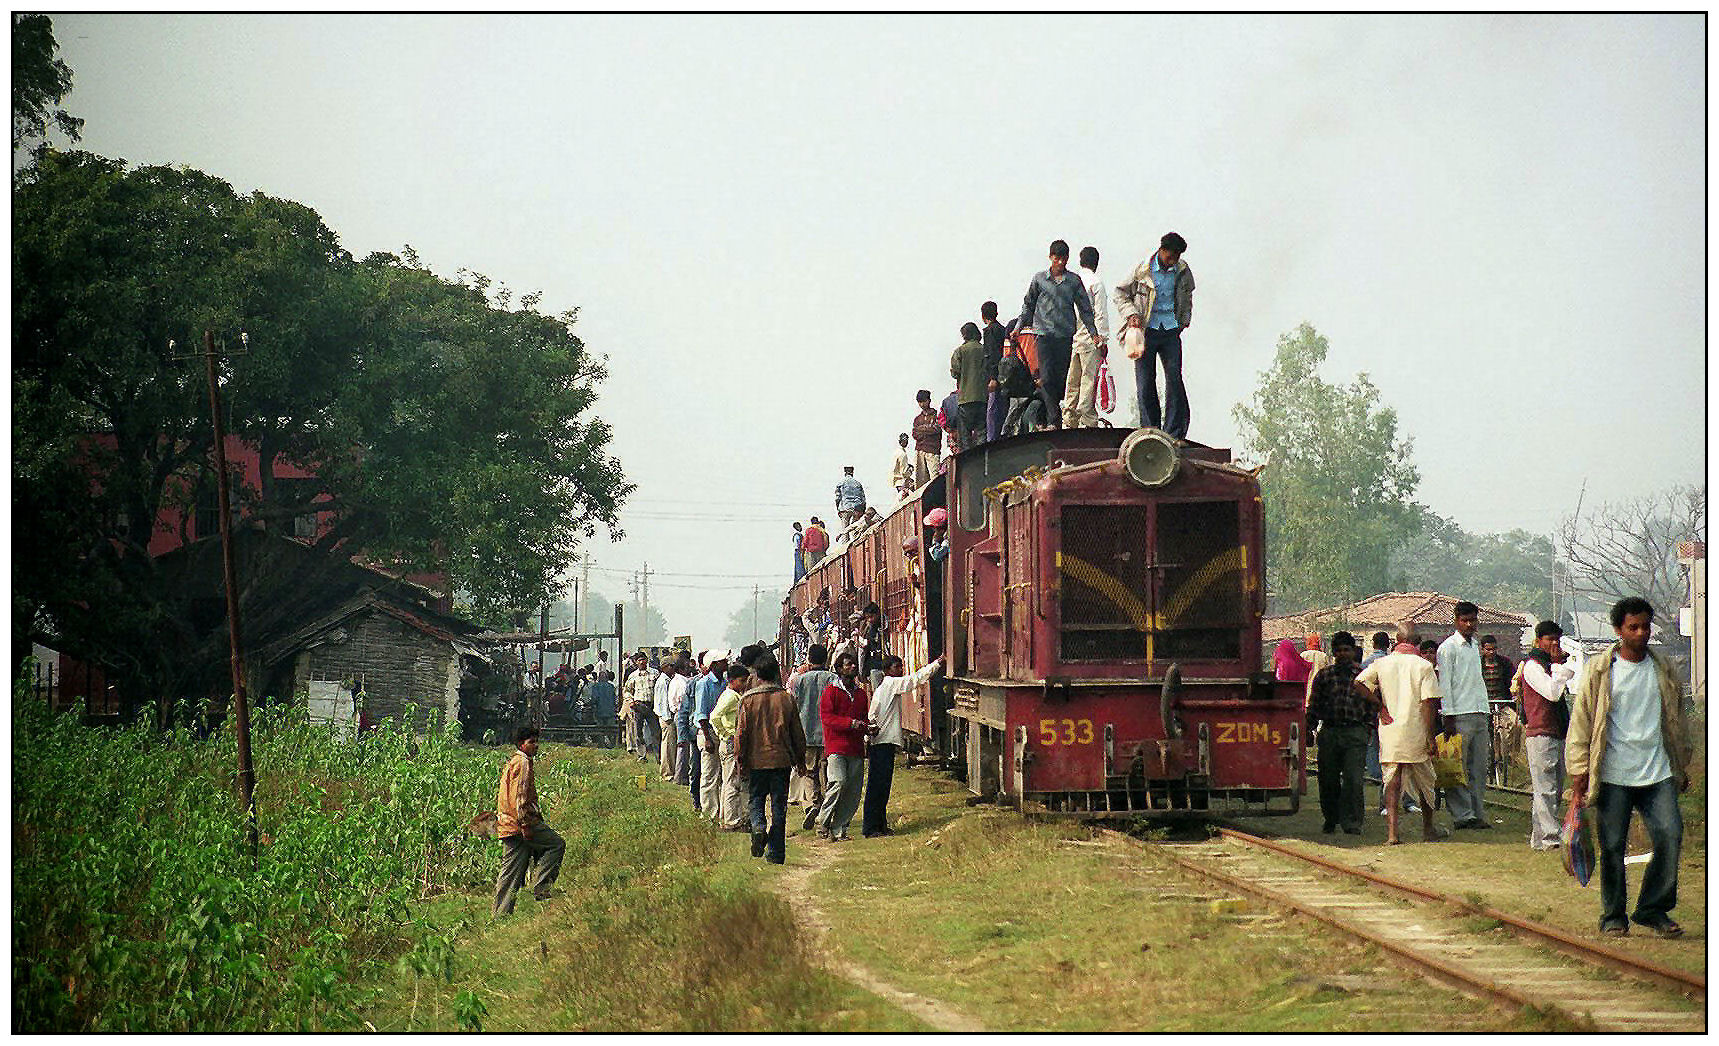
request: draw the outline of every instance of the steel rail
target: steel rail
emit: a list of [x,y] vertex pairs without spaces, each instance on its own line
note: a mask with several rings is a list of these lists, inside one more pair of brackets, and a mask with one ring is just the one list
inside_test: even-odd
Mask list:
[[1590,963],[1692,996],[1706,996],[1706,976],[1674,969],[1578,938],[1560,929],[1531,921],[1491,907],[1322,858],[1231,828],[1219,828],[1222,836],[1330,871],[1369,882],[1382,888],[1418,899],[1451,905],[1464,912],[1496,920],[1520,937]]
[[[1159,851],[1181,868],[1242,893],[1249,894],[1325,923],[1354,938],[1381,948],[1402,962],[1441,983],[1461,991],[1478,994],[1514,1007],[1545,1007],[1544,1001],[1531,998],[1486,976],[1465,970],[1319,908],[1307,904],[1262,884],[1212,867],[1200,861],[1177,854],[1170,846],[1158,846]],[[1143,846],[1151,845],[1119,832],[1119,836],[1133,844]]]

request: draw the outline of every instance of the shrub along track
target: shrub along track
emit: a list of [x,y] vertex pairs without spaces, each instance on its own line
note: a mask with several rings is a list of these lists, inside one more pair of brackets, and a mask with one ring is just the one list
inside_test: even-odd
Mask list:
[[[1235,890],[1302,913],[1384,950],[1398,961],[1443,984],[1514,1007],[1560,1012],[1602,1031],[1705,1032],[1705,978],[1647,962],[1482,905],[1320,859],[1226,827],[1215,840],[1194,844],[1145,843],[1119,832],[1107,832],[1138,846],[1152,846],[1186,870]],[[1628,979],[1604,979],[1619,973]]]

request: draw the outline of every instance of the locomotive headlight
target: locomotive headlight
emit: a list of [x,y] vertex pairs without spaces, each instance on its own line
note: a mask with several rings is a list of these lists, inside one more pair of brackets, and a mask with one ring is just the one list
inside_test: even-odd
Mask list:
[[1174,479],[1179,470],[1180,458],[1174,439],[1159,429],[1144,428],[1136,431],[1125,439],[1119,450],[1119,458],[1129,478],[1144,487],[1154,488],[1166,485]]

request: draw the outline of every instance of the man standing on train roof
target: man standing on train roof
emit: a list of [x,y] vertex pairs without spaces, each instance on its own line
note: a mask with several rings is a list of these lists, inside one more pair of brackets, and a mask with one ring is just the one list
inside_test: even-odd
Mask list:
[[[1613,606],[1609,616],[1619,641],[1599,655],[1585,659],[1573,701],[1565,751],[1575,803],[1591,806],[1596,817],[1602,910],[1600,929],[1609,936],[1626,936],[1630,920],[1664,938],[1679,937],[1684,930],[1668,915],[1675,905],[1683,826],[1676,796],[1689,789],[1692,751],[1682,704],[1682,685],[1669,664],[1648,648],[1653,614],[1652,606],[1640,597],[1626,597]],[[1626,849],[1631,810],[1639,812],[1654,850],[1645,870],[1636,908],[1627,921]]]
[[1049,268],[1033,277],[1025,296],[1019,326],[1035,331],[1040,374],[1039,380],[1049,407],[1051,428],[1062,427],[1061,404],[1064,397],[1078,319],[1091,334],[1096,345],[1103,348],[1106,340],[1098,331],[1090,299],[1080,277],[1067,271],[1069,248],[1065,240],[1057,239],[1049,247]]
[[845,466],[843,478],[839,481],[835,489],[835,507],[845,529],[863,515],[867,503],[863,487],[854,475],[854,466]]
[[931,406],[931,392],[922,388],[916,395],[918,411],[911,424],[911,432],[914,443],[915,461],[914,487],[922,486],[938,474],[942,448],[942,430],[937,419],[937,411]]
[[956,454],[968,448],[961,445],[959,434],[959,393],[957,389],[948,394],[941,403],[938,413],[939,426],[947,439],[951,455]]
[[999,373],[1007,329],[998,321],[998,307],[995,301],[986,301],[981,305],[982,337],[985,353],[985,374],[987,393],[986,428],[986,442],[1000,438],[1009,407],[1008,396],[1000,387]]
[[1405,621],[1396,625],[1397,644],[1392,653],[1371,663],[1355,678],[1356,693],[1371,702],[1376,694],[1384,703],[1379,715],[1380,750],[1383,772],[1388,845],[1401,843],[1398,828],[1401,797],[1408,795],[1420,804],[1424,838],[1431,842],[1448,836],[1434,826],[1434,813],[1436,776],[1433,769],[1435,717],[1433,705],[1439,693],[1432,663],[1419,654],[1415,626]]
[[1075,335],[1065,394],[1061,406],[1064,425],[1069,428],[1096,427],[1100,420],[1096,405],[1098,368],[1108,351],[1100,345],[1109,335],[1107,293],[1097,270],[1100,255],[1096,248],[1090,245],[1082,248],[1076,273],[1081,280],[1088,295],[1096,322],[1095,330],[1079,329]]
[[910,436],[904,432],[898,435],[899,450],[892,465],[892,482],[899,498],[905,500],[916,485],[914,481],[915,465],[913,456],[909,450]]
[[830,538],[820,518],[812,515],[803,540],[802,553],[807,571],[816,568],[822,560],[830,545]]
[[793,581],[798,582],[806,574],[806,565],[804,553],[804,535],[801,523],[796,521],[792,524],[793,530]]
[[[1177,439],[1186,439],[1190,418],[1190,407],[1182,376],[1182,335],[1191,324],[1192,294],[1195,288],[1193,274],[1182,256],[1188,248],[1185,239],[1173,231],[1163,235],[1159,249],[1134,269],[1127,281],[1114,287],[1114,296],[1121,319],[1128,326],[1145,328],[1144,353],[1135,362],[1141,426],[1159,428]],[[1165,402],[1161,414],[1157,386],[1157,361],[1162,359],[1165,378]]]
[[970,321],[961,326],[962,343],[952,351],[950,365],[951,377],[957,380],[958,426],[960,444],[965,450],[984,443],[987,388],[984,377],[984,351],[978,326]]
[[1444,733],[1462,736],[1465,785],[1445,789],[1446,798],[1456,829],[1491,829],[1484,806],[1485,780],[1490,768],[1491,721],[1489,700],[1481,663],[1480,645],[1476,637],[1478,606],[1463,600],[1453,607],[1455,631],[1438,646],[1436,658],[1439,685],[1443,698]]

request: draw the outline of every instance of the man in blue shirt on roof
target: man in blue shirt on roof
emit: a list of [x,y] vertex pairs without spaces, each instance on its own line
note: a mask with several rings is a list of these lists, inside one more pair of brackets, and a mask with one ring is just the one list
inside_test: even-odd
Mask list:
[[1061,403],[1064,398],[1077,321],[1083,324],[1101,353],[1106,348],[1104,336],[1099,333],[1089,295],[1080,277],[1066,269],[1070,252],[1067,242],[1057,238],[1049,247],[1049,268],[1033,277],[1025,296],[1018,327],[1031,329],[1035,332],[1039,369],[1039,383],[1045,393],[1052,427],[1062,427]]

